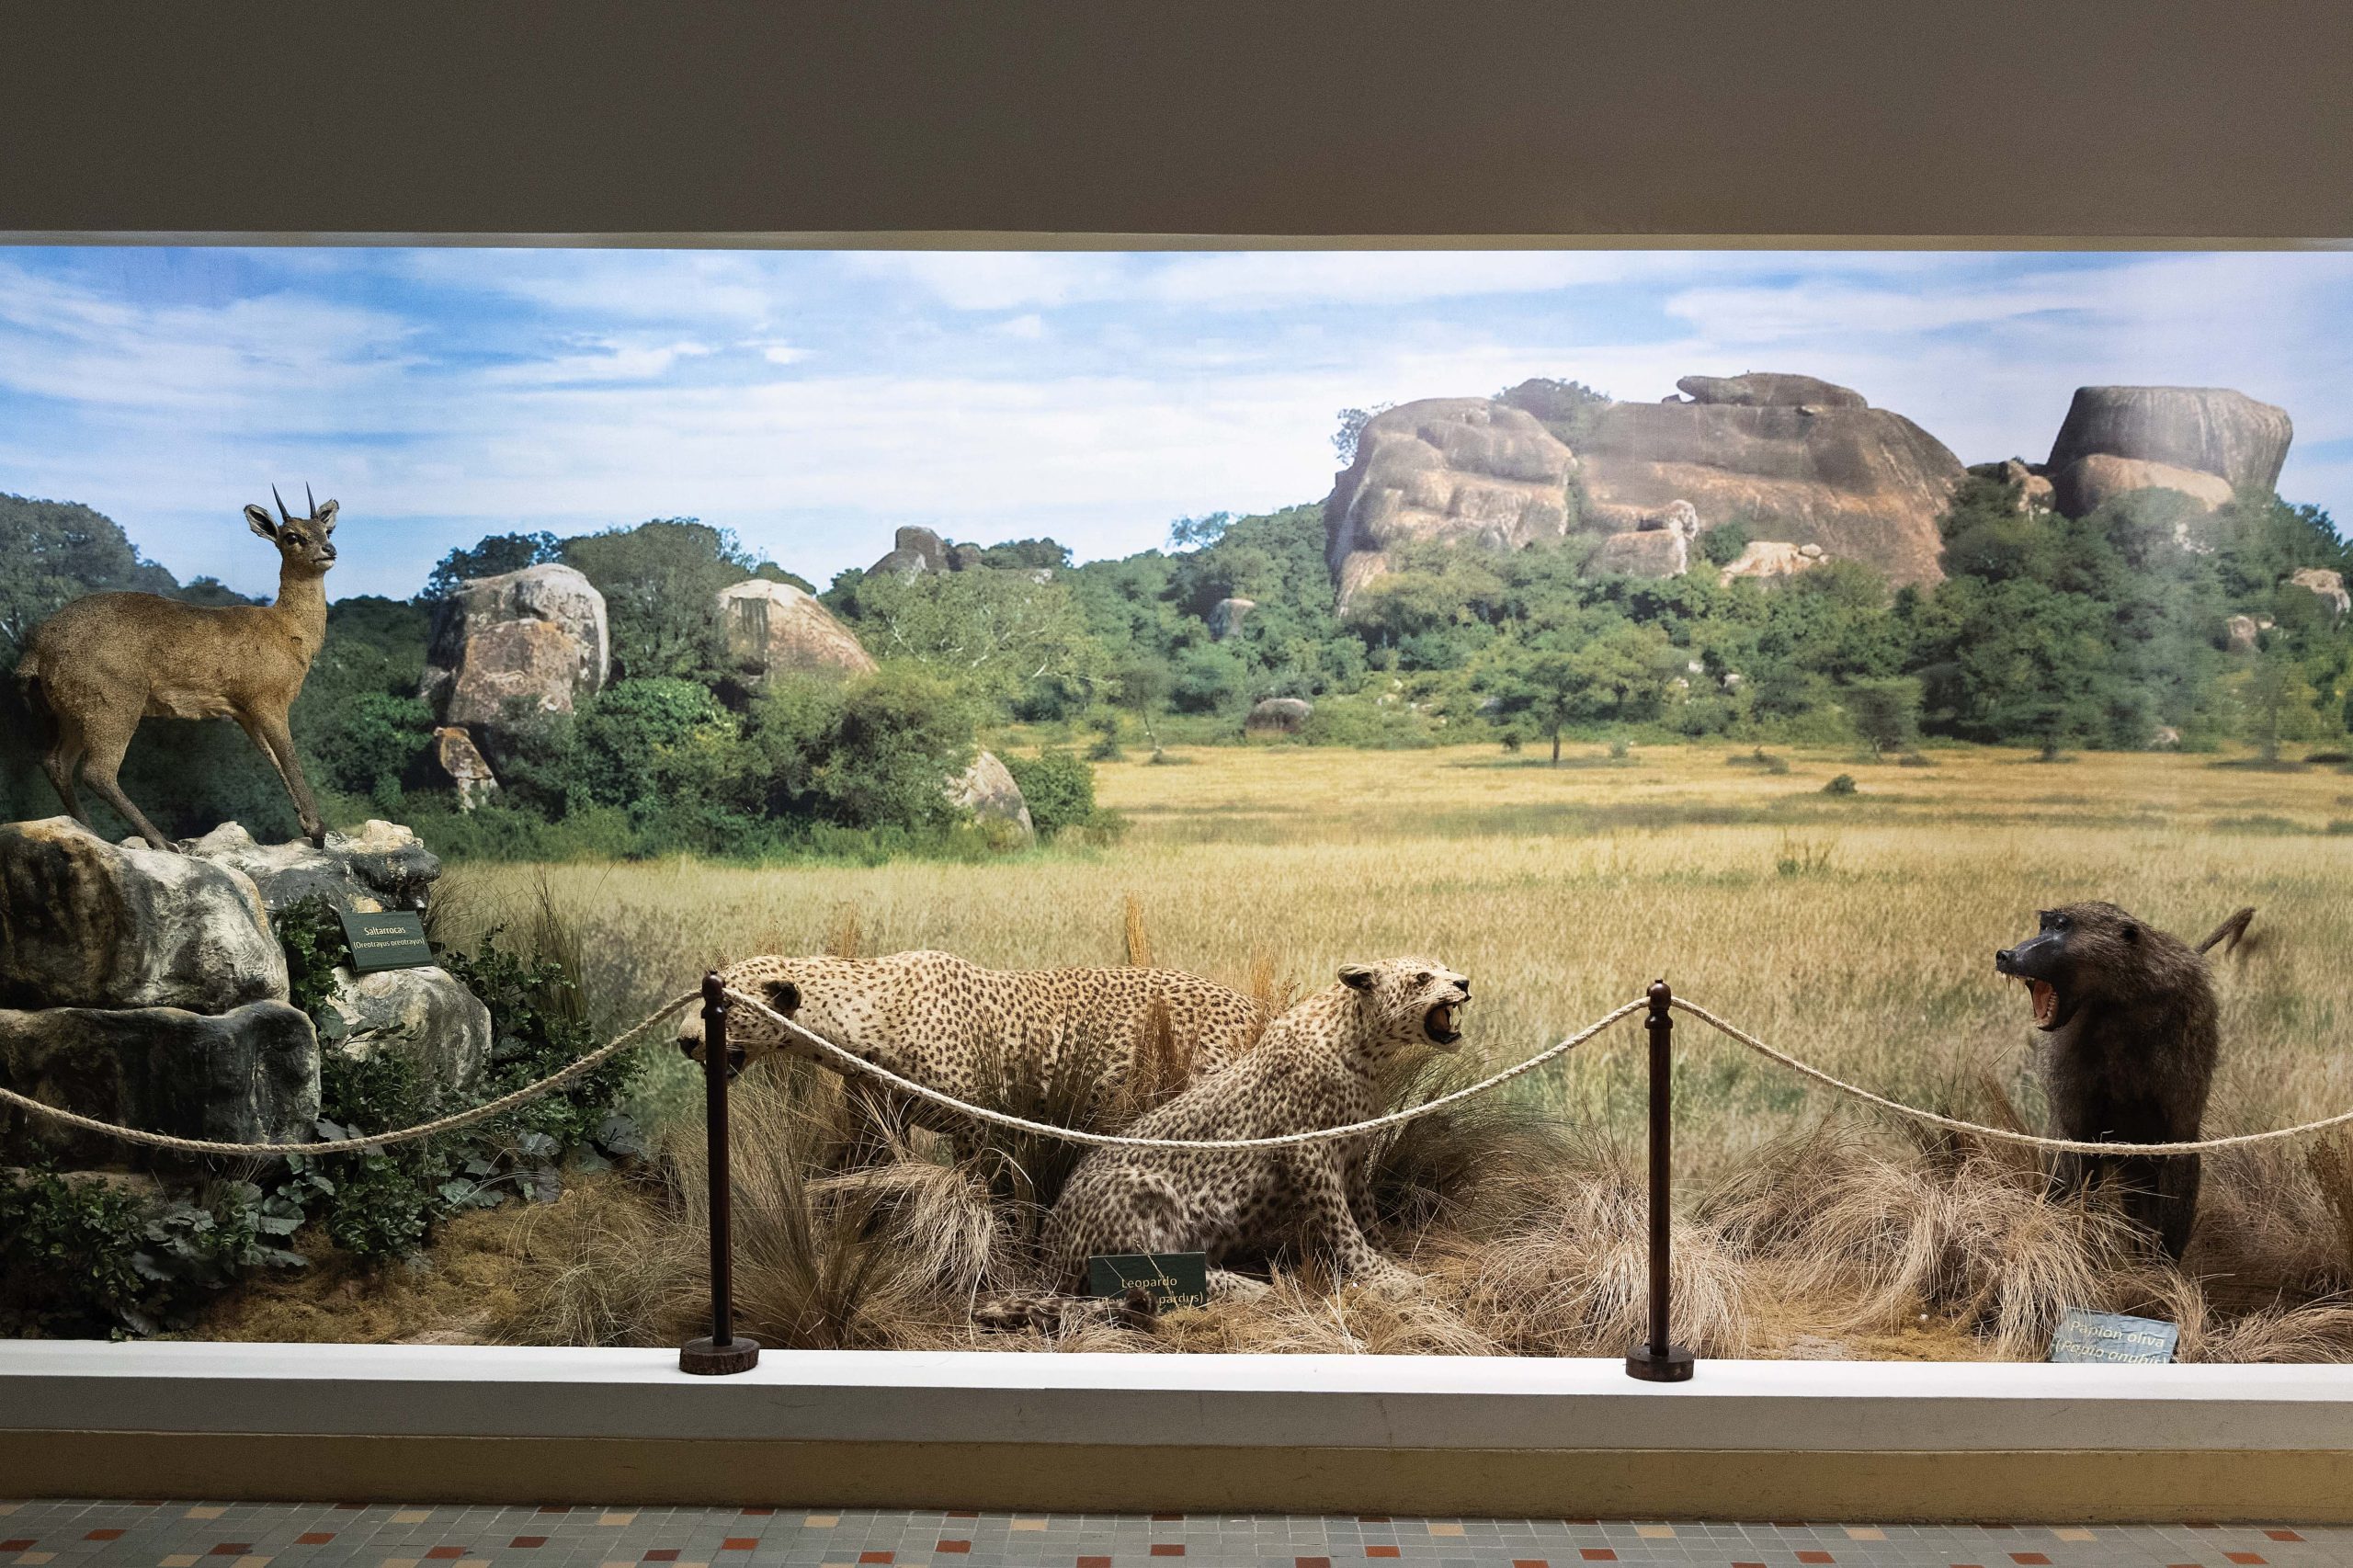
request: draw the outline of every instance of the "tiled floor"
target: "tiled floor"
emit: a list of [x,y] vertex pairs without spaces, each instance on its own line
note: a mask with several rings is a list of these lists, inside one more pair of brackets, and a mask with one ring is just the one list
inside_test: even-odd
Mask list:
[[1066,1516],[848,1510],[395,1506],[0,1501],[0,1568],[763,1568],[768,1564],[964,1568],[1120,1568],[1160,1559],[1290,1568],[1336,1568],[1384,1559],[1443,1568],[1574,1568],[1610,1562],[1708,1568],[2353,1568],[2353,1528],[2290,1528],[2188,1523],[2088,1528],[2002,1524],[1920,1527],[1778,1522],[1721,1523],[1233,1516]]

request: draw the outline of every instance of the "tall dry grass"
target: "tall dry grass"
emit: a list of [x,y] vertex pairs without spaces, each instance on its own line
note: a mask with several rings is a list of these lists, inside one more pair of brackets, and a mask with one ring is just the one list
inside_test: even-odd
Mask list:
[[[2254,941],[2216,965],[2225,1044],[2208,1128],[2244,1131],[2353,1107],[2353,838],[2322,831],[2353,801],[2343,776],[2217,770],[2195,756],[2091,756],[2056,766],[1996,752],[1937,753],[1926,769],[1793,755],[1787,775],[1725,767],[1713,751],[1637,751],[1631,767],[1549,770],[1465,750],[1382,755],[1293,748],[1200,751],[1187,767],[1104,767],[1099,795],[1135,824],[1121,846],[1047,851],[998,864],[739,869],[692,863],[464,869],[469,919],[549,895],[590,934],[583,945],[599,1017],[624,1017],[713,964],[757,951],[945,948],[995,965],[1158,961],[1217,977],[1272,1002],[1350,960],[1427,951],[1474,976],[1462,1074],[1492,1070],[1586,1022],[1657,975],[1781,1046],[1903,1100],[2007,1126],[2040,1122],[2033,1042],[2018,994],[1994,981],[1989,955],[2031,927],[2035,909],[2076,897],[2106,897],[2193,938],[2241,903],[2258,905]],[[1924,1348],[1945,1354],[2033,1355],[2063,1305],[2145,1306],[2180,1321],[2186,1357],[2340,1355],[2353,1339],[2353,1153],[2274,1145],[2209,1159],[2198,1240],[2180,1272],[2149,1262],[2103,1213],[2044,1204],[2036,1175],[2007,1145],[1930,1138],[1855,1114],[1688,1022],[1678,1033],[1679,1214],[1695,1343],[1765,1352],[1950,1329]],[[1640,1034],[1626,1028],[1466,1118],[1421,1124],[1382,1155],[1383,1242],[1429,1276],[1427,1298],[1401,1306],[1290,1276],[1267,1298],[1165,1324],[1153,1345],[1495,1347],[1536,1353],[1621,1348],[1640,1277],[1641,1188],[1628,1176],[1644,1096]],[[1012,1152],[1029,1191],[999,1174],[861,1176],[877,1192],[860,1234],[988,1193],[995,1278],[1018,1278],[1023,1206],[1053,1186],[1047,1154]],[[812,1322],[905,1344],[969,1335],[946,1285],[842,1272],[899,1327],[820,1312]],[[780,1174],[738,1217],[771,1199],[830,1235],[864,1198],[820,1189],[822,1169],[793,1205]],[[780,1325],[813,1291],[778,1273]],[[1845,770],[1862,780],[1856,797],[1824,796],[1821,779]],[[661,1200],[688,1214],[689,1186],[676,1177]]]

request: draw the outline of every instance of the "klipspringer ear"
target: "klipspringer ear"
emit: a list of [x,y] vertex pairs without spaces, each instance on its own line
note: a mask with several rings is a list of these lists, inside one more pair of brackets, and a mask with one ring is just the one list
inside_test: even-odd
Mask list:
[[256,504],[249,504],[243,509],[252,530],[256,534],[274,542],[277,538],[278,529],[267,510]]
[[339,502],[332,499],[319,506],[313,517],[324,532],[331,533],[335,526],[336,516],[339,509]]
[[1372,967],[1360,964],[1343,965],[1337,971],[1337,977],[1345,985],[1361,992],[1372,990],[1376,977],[1376,971]]

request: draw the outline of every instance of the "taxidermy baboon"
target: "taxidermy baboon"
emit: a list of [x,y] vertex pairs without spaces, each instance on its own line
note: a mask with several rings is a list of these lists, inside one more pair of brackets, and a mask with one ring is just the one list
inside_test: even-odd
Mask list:
[[[2110,903],[2088,901],[2042,912],[2037,936],[1995,954],[1996,971],[2022,980],[2030,993],[2036,1027],[2052,1037],[2046,1062],[2051,1136],[2087,1142],[2162,1142],[2197,1141],[2218,1053],[2218,1015],[2203,953],[2222,942],[2236,947],[2255,910],[2237,911],[2194,949]],[[2107,1156],[2059,1153],[2051,1176],[2052,1197],[2065,1197],[2113,1177],[2129,1218],[2157,1238],[2169,1258],[2180,1258],[2191,1233],[2200,1178],[2200,1156]]]

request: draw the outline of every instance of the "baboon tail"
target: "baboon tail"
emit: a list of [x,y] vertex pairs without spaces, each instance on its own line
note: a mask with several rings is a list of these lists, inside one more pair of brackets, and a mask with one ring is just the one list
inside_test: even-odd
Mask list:
[[2256,910],[2252,905],[2239,909],[2220,925],[2198,945],[2198,950],[2203,953],[2222,943],[2226,953],[2235,949],[2243,938]]

